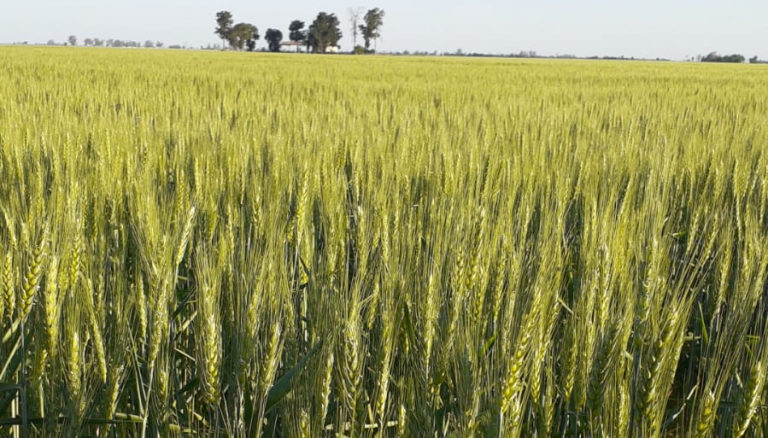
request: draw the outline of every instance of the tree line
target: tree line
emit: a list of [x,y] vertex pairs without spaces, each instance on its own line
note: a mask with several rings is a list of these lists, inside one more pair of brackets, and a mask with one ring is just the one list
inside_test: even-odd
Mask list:
[[[147,40],[142,43],[138,41],[128,40],[111,39],[89,38],[85,38],[83,41],[83,46],[88,47],[111,47],[120,48],[124,47],[133,48],[164,48],[164,43],[160,41]],[[67,45],[72,46],[77,46],[78,40],[76,36],[72,35],[67,38]],[[55,40],[49,40],[47,45],[56,45]]]
[[707,55],[700,60],[703,62],[711,62],[734,63],[745,63],[745,58],[743,55],[739,54],[726,55],[722,56],[716,52],[712,52]]
[[[143,42],[132,40],[109,39],[95,38],[85,38],[82,42],[83,47],[101,47],[124,48],[164,48],[167,46],[162,41],[146,40]],[[63,43],[59,43],[52,39],[48,40],[46,45],[51,46],[63,45],[68,46],[77,46],[80,41],[76,35],[70,35]],[[182,45],[171,45],[167,48],[174,49],[181,49]]]
[[[307,28],[305,21],[293,20],[288,27],[288,37],[290,42],[283,42],[284,35],[280,29],[268,28],[264,36],[269,51],[276,52],[280,51],[283,46],[293,46],[298,50],[304,47],[308,52],[317,53],[338,52],[339,42],[343,35],[339,18],[334,13],[320,12]],[[349,9],[349,22],[351,26],[353,41],[354,53],[374,53],[376,49],[376,44],[381,35],[385,13],[381,8],[374,8],[364,12],[363,8]],[[257,41],[261,38],[258,27],[253,24],[244,22],[235,24],[232,13],[228,11],[221,11],[216,14],[217,26],[214,32],[223,41],[224,45],[236,50],[242,50],[255,51]],[[362,37],[364,42],[363,47],[357,44],[358,36]]]

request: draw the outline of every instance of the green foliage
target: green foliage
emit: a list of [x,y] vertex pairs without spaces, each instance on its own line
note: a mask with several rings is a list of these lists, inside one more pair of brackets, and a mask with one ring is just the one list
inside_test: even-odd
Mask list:
[[295,20],[290,23],[289,30],[289,40],[296,42],[303,42],[306,38],[305,24],[303,21]]
[[248,23],[239,23],[234,25],[233,17],[231,13],[227,11],[221,11],[216,14],[217,26],[215,33],[227,44],[232,48],[238,50],[246,48],[250,51],[255,50],[256,42],[260,37],[258,29],[255,25]]
[[310,26],[308,31],[307,38],[308,44],[314,53],[326,53],[329,47],[337,46],[339,41],[342,37],[342,33],[339,27],[340,23],[335,14],[328,14],[324,12],[320,12],[314,21]]
[[226,44],[231,44],[232,27],[234,23],[232,14],[228,11],[221,11],[216,14],[217,27],[214,33],[218,35]]
[[270,27],[267,31],[265,35],[265,39],[268,43],[269,51],[274,52],[280,52],[280,45],[282,41],[283,35],[281,31],[276,29],[271,29]]
[[768,434],[766,409],[768,221],[768,80],[759,70],[728,65],[396,58],[304,57],[163,51],[72,51],[0,47],[0,236],[0,436],[178,437],[453,436],[554,437],[754,437]]
[[366,51],[370,50],[370,45],[371,41],[376,41],[380,36],[380,30],[383,25],[383,19],[385,15],[385,11],[375,7],[374,9],[368,10],[363,18],[364,24],[360,25],[359,28],[361,34],[365,42],[365,49]]
[[702,58],[702,62],[714,62],[737,63],[745,63],[745,56],[738,54],[728,55],[722,56],[717,54],[717,52],[711,52],[706,56]]
[[249,51],[253,51],[255,47],[255,43],[260,37],[257,26],[247,23],[238,23],[233,27],[229,37],[229,41],[232,47],[238,50],[242,50],[247,45]]

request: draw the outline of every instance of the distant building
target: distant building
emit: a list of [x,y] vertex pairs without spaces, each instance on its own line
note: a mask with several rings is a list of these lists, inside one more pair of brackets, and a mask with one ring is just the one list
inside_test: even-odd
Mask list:
[[284,48],[295,47],[296,52],[298,52],[305,46],[304,42],[300,42],[288,40],[289,41],[284,41],[280,43],[280,46]]
[[[306,42],[303,41],[299,42],[288,40],[290,41],[284,41],[280,43],[281,48],[286,48],[295,47],[295,51],[298,52],[302,51],[302,47],[306,47]],[[324,53],[331,54],[340,53],[340,46],[328,46]]]

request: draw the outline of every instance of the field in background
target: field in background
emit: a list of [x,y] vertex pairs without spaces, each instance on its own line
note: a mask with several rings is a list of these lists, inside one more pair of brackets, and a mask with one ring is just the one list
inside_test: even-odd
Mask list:
[[350,57],[154,51],[0,48],[0,415],[0,435],[29,432],[30,436],[343,436],[464,437],[661,436],[708,437],[764,436],[768,431],[765,384],[768,361],[768,74],[760,66]]

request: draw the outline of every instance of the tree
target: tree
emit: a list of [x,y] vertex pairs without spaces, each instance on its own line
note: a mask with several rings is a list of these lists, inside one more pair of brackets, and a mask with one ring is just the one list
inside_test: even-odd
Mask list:
[[280,52],[280,44],[283,38],[283,33],[279,30],[270,28],[266,31],[265,36],[265,40],[268,43],[269,51],[274,52]]
[[94,48],[95,47],[102,47],[104,46],[104,42],[103,40],[98,38],[94,38],[93,41]]
[[159,41],[158,40],[155,44],[155,47],[158,48],[163,48],[164,44],[163,42]]
[[[296,43],[300,43],[306,41],[307,37],[307,32],[303,29],[306,27],[304,22],[299,20],[295,20],[290,23],[289,28],[289,39]],[[297,51],[300,49],[297,45]]]
[[295,20],[290,23],[289,29],[289,40],[296,42],[300,42],[305,40],[307,36],[304,30],[305,26],[304,22],[299,20]]
[[155,46],[154,42],[150,40],[146,40],[144,44],[144,47],[147,48],[154,48]]
[[88,47],[93,45],[93,39],[89,38],[86,38],[84,41],[84,46]]
[[74,35],[70,35],[68,38],[68,42],[70,46],[76,46],[77,44],[77,37]]
[[310,25],[307,37],[308,44],[315,53],[325,53],[329,47],[337,46],[339,41],[342,37],[342,33],[339,27],[339,21],[335,14],[328,14],[324,12],[320,12],[314,22]]
[[56,45],[56,42],[54,40],[50,39],[49,41],[48,39],[47,45],[52,46]]
[[233,48],[240,50],[247,46],[249,51],[253,51],[256,45],[256,41],[260,38],[257,27],[249,23],[239,23],[233,26],[233,17],[231,13],[227,11],[221,11],[216,14],[217,27],[214,32],[227,44]]
[[365,43],[365,49],[370,51],[370,43],[372,39],[374,42],[374,53],[375,51],[375,44],[380,36],[380,30],[383,25],[383,19],[385,15],[385,11],[378,8],[375,8],[368,11],[363,18],[364,24],[359,26],[360,32],[364,39]]
[[359,24],[364,11],[364,7],[359,7],[355,8],[348,8],[349,22],[351,28],[353,44],[353,47],[357,47],[357,38],[360,24]]
[[238,23],[231,29],[229,41],[232,47],[238,50],[242,50],[247,45],[249,51],[254,51],[256,42],[260,37],[257,27],[249,23]]
[[225,47],[228,45],[232,45],[231,38],[232,33],[233,29],[233,17],[231,13],[227,11],[221,11],[216,14],[217,27],[214,33],[216,34],[223,40]]

